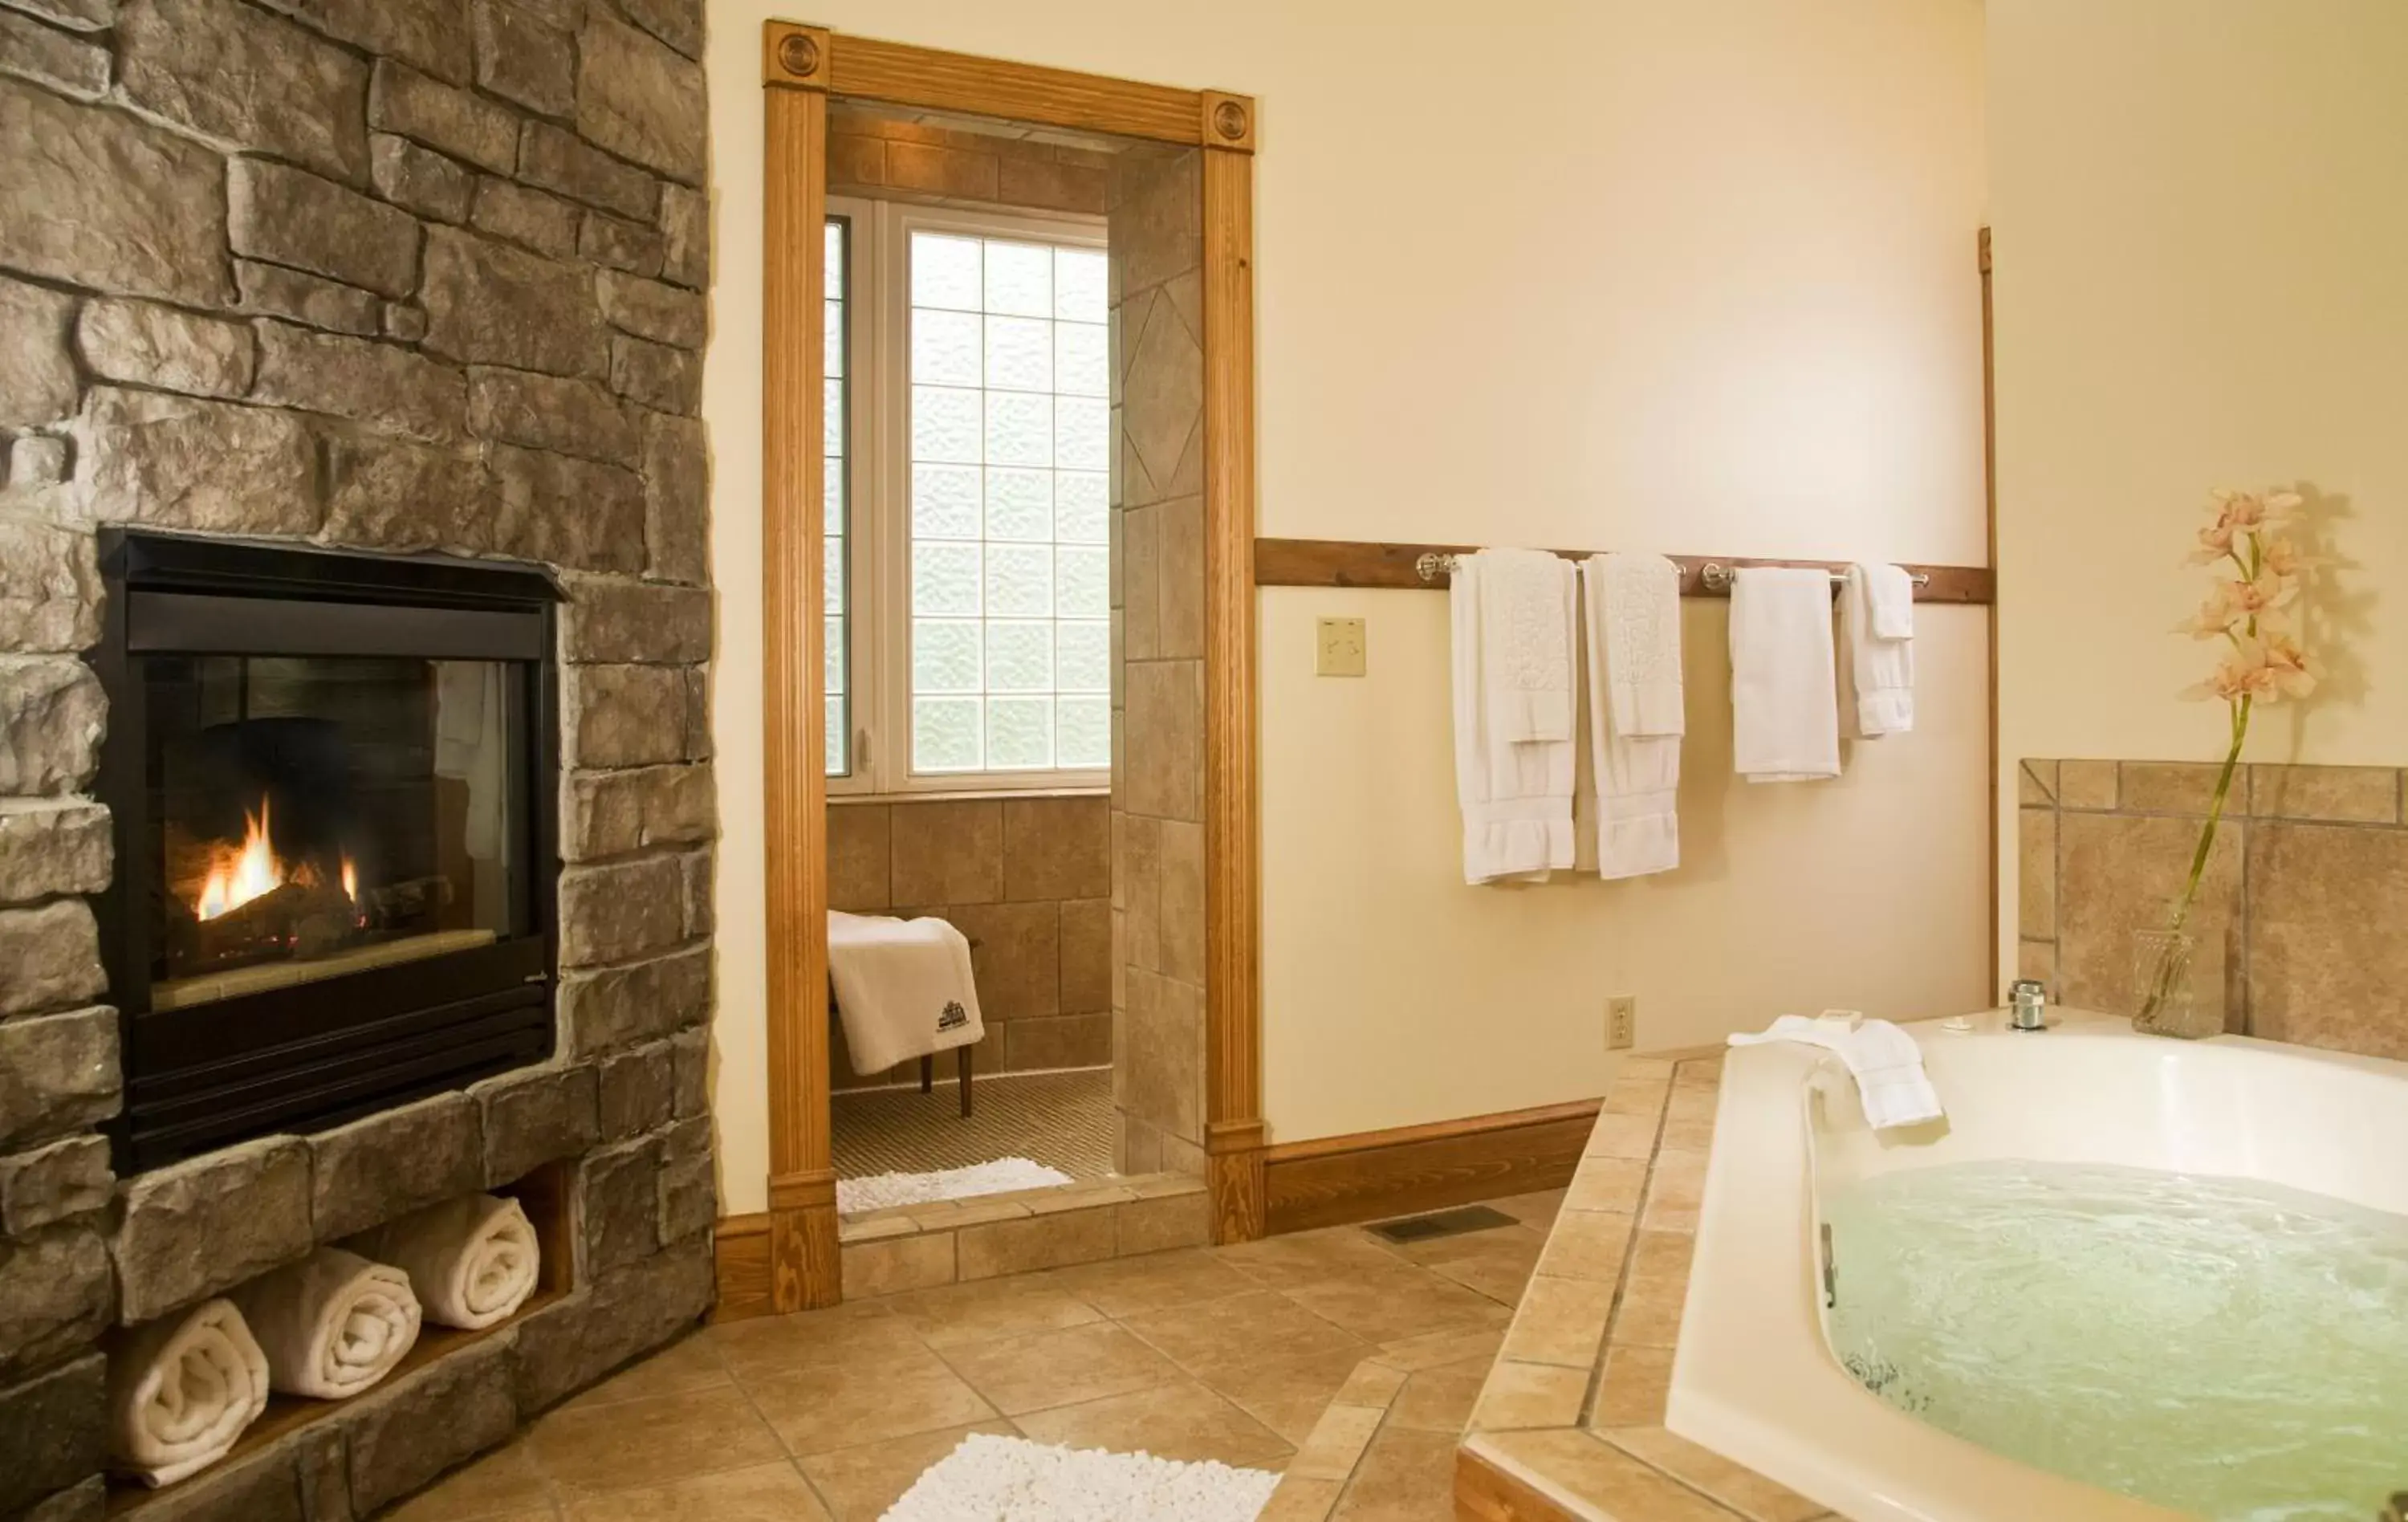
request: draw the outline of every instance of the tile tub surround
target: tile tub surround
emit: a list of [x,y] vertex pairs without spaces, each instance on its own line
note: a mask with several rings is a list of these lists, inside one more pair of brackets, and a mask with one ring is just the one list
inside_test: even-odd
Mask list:
[[[2236,777],[2193,920],[2200,934],[2193,991],[2200,1012],[2231,1032],[2384,1057],[2408,1058],[2408,952],[2392,929],[2408,916],[2408,773],[2397,768],[2248,764]],[[2026,759],[2018,772],[2018,975],[2042,979],[2057,1002],[2131,1014],[2132,934],[2157,926],[2186,876],[2218,771],[2214,764]]]
[[1584,1159],[1465,1428],[1456,1464],[1455,1498],[1461,1516],[1495,1522],[1645,1517],[1669,1522],[1814,1522],[1834,1513],[1664,1429],[1664,1414],[1721,1079],[1721,1058],[1633,1059],[1613,1084]]
[[1187,1248],[851,1301],[830,1310],[712,1325],[543,1417],[504,1450],[461,1471],[394,1513],[390,1522],[652,1522],[666,1516],[874,1522],[920,1474],[972,1431],[1018,1432],[1039,1442],[1297,1472],[1282,1494],[1304,1497],[1303,1470],[1322,1467],[1314,1433],[1326,1410],[1383,1402],[1369,1457],[1348,1474],[1354,1492],[1340,1514],[1356,1522],[1452,1522],[1451,1460],[1463,1421],[1562,1191],[1490,1201],[1517,1224],[1441,1242],[1397,1248],[1349,1226],[1222,1248]]
[[[1110,800],[1100,795],[830,803],[827,812],[830,907],[851,912],[945,918],[973,940],[972,960],[986,1032],[974,1056],[978,1073],[1106,1066],[1111,1062]],[[918,1083],[916,1059],[878,1074],[855,1074],[839,1022],[831,1021],[831,1084],[838,1089]],[[950,1077],[952,1061],[940,1055],[938,1076]]]
[[[711,640],[706,450],[697,410],[707,269],[699,0],[381,0],[376,5],[253,6],[232,0],[5,4],[0,16],[0,1517],[83,1518],[101,1505],[103,1339],[422,1202],[567,1162],[578,1288],[539,1313],[149,1503],[160,1515],[340,1518],[372,1512],[694,1320],[708,1304],[714,1184],[703,1086],[716,824],[704,678]],[[114,875],[109,819],[90,795],[108,716],[89,666],[101,614],[94,533],[104,523],[372,550],[493,555],[555,568],[563,585],[560,1056],[556,1060],[314,1137],[270,1137],[133,1179],[113,1178],[99,1127],[121,1108],[118,1033],[88,902]]]
[[1163,1169],[1201,1173],[1205,1160],[1204,677],[1202,243],[1200,152],[1132,148],[1114,156],[1108,177],[1108,219],[1113,296],[1111,604],[1114,646],[1111,931],[1116,1095],[1121,1119],[1119,1168],[1127,1173]]

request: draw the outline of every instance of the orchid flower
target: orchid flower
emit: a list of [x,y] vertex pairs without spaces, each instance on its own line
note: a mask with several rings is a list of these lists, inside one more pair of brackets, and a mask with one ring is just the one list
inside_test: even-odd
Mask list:
[[2189,557],[2189,564],[2208,564],[2236,553],[2236,546],[2250,535],[2260,535],[2286,524],[2303,501],[2298,493],[2280,490],[2260,494],[2220,489],[2211,494],[2210,510],[2215,516],[2209,526],[2199,531],[2198,545]]
[[2259,701],[2273,702],[2285,697],[2302,698],[2314,692],[2322,674],[2315,659],[2288,633],[2277,631],[2267,636],[2261,645],[2259,657],[2272,690],[2259,693]]
[[2242,636],[2286,626],[2286,608],[2295,599],[2298,589],[2295,578],[2268,569],[2246,581],[2218,580],[2195,617],[2177,625],[2175,630],[2200,639]]
[[2301,553],[2295,540],[2280,531],[2303,506],[2300,494],[2277,488],[2260,494],[2221,489],[2210,495],[2211,524],[2199,530],[2187,564],[2211,565],[2229,561],[2240,575],[2219,575],[2196,614],[2175,627],[2195,639],[2229,642],[2208,679],[2184,691],[2185,697],[2221,701],[2229,709],[2229,743],[2185,887],[2172,908],[2164,945],[2144,977],[2135,1027],[2187,1035],[2175,1013],[2189,967],[2185,928],[2206,869],[2256,706],[2305,697],[2315,689],[2321,672],[2290,627],[2289,609],[2299,596],[2301,574],[2320,562]]

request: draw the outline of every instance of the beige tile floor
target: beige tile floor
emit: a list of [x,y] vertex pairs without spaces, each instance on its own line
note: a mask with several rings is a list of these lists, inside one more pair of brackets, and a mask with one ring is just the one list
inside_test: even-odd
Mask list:
[[1452,1452],[1563,1192],[1493,1200],[1517,1224],[1397,1249],[1355,1227],[1291,1235],[1227,1248],[1186,1250],[851,1303],[834,1310],[709,1327],[544,1415],[514,1442],[386,1515],[396,1522],[867,1522],[970,1431],[1018,1432],[1041,1442],[1282,1470],[1351,1378],[1404,1379],[1331,1515],[1340,1522],[1452,1522]]

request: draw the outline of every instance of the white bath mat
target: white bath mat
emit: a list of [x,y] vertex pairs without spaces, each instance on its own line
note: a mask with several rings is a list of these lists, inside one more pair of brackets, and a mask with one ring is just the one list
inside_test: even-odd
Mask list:
[[1071,1183],[1070,1174],[1016,1156],[962,1168],[926,1172],[893,1172],[837,1182],[838,1213],[847,1214],[901,1206]]
[[1233,1468],[1215,1462],[1182,1462],[1132,1454],[1045,1445],[1020,1438],[972,1433],[949,1456],[924,1472],[886,1514],[882,1522],[1254,1522],[1280,1481],[1275,1472]]

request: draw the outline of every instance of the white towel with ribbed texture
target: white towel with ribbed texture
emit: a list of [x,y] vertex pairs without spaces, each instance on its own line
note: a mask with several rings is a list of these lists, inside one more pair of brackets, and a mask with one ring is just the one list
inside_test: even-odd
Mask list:
[[418,1341],[423,1310],[407,1275],[399,1268],[377,1263],[340,1248],[323,1246],[299,1261],[241,1287],[234,1296],[265,1357],[272,1386],[281,1392],[321,1399],[342,1399],[364,1392],[385,1378]]
[[[1529,689],[1494,679],[1489,652],[1488,599],[1499,590],[1497,554],[1539,555],[1547,576],[1527,578],[1513,593],[1517,596],[1542,582],[1552,588],[1552,611],[1568,661],[1577,640],[1576,568],[1562,558],[1533,552],[1484,552],[1462,557],[1450,580],[1451,669],[1457,790],[1463,824],[1465,879],[1469,883],[1543,881],[1552,870],[1570,869],[1576,856],[1572,812],[1578,744],[1569,724],[1559,739],[1533,740],[1508,738],[1530,725]],[[1517,568],[1537,566],[1516,560]]]
[[265,1356],[235,1303],[219,1298],[137,1328],[109,1355],[108,1369],[111,1467],[153,1487],[173,1484],[221,1459],[267,1404],[270,1376]]
[[423,1309],[423,1318],[437,1325],[473,1330],[491,1327],[514,1314],[538,1286],[541,1253],[532,1226],[517,1199],[473,1193],[439,1202],[351,1240],[347,1245],[375,1261],[391,1265],[404,1272]]
[[1661,555],[1613,553],[1591,557],[1582,565],[1592,757],[1598,789],[1598,864],[1600,877],[1617,879],[1670,870],[1679,864],[1677,790],[1684,720],[1678,567]]
[[1844,705],[1855,735],[1869,739],[1911,731],[1914,725],[1913,582],[1909,573],[1898,566],[1860,563],[1851,566],[1842,596],[1842,626],[1849,699]]
[[910,920],[830,912],[828,918],[830,973],[839,1015],[856,1075],[879,1073],[907,1059],[974,1042],[983,1038],[982,1021],[968,938],[947,921],[933,916]]
[[1733,683],[1735,769],[1753,783],[1823,780],[1839,776],[1840,763],[1830,577],[1824,569],[1793,567],[1742,567],[1736,571],[1729,617]]
[[1574,634],[1564,611],[1570,597],[1571,568],[1559,557],[1546,551],[1501,549],[1483,551],[1470,557],[1482,584],[1480,605],[1483,673],[1494,738],[1510,742],[1547,742],[1574,739]]
[[1891,1022],[1833,1012],[1817,1018],[1783,1014],[1764,1032],[1734,1034],[1727,1039],[1732,1047],[1789,1041],[1823,1048],[1839,1056],[1857,1084],[1861,1105],[1870,1127],[1879,1130],[1941,1119],[1945,1113],[1924,1065],[1921,1050],[1911,1036]]

